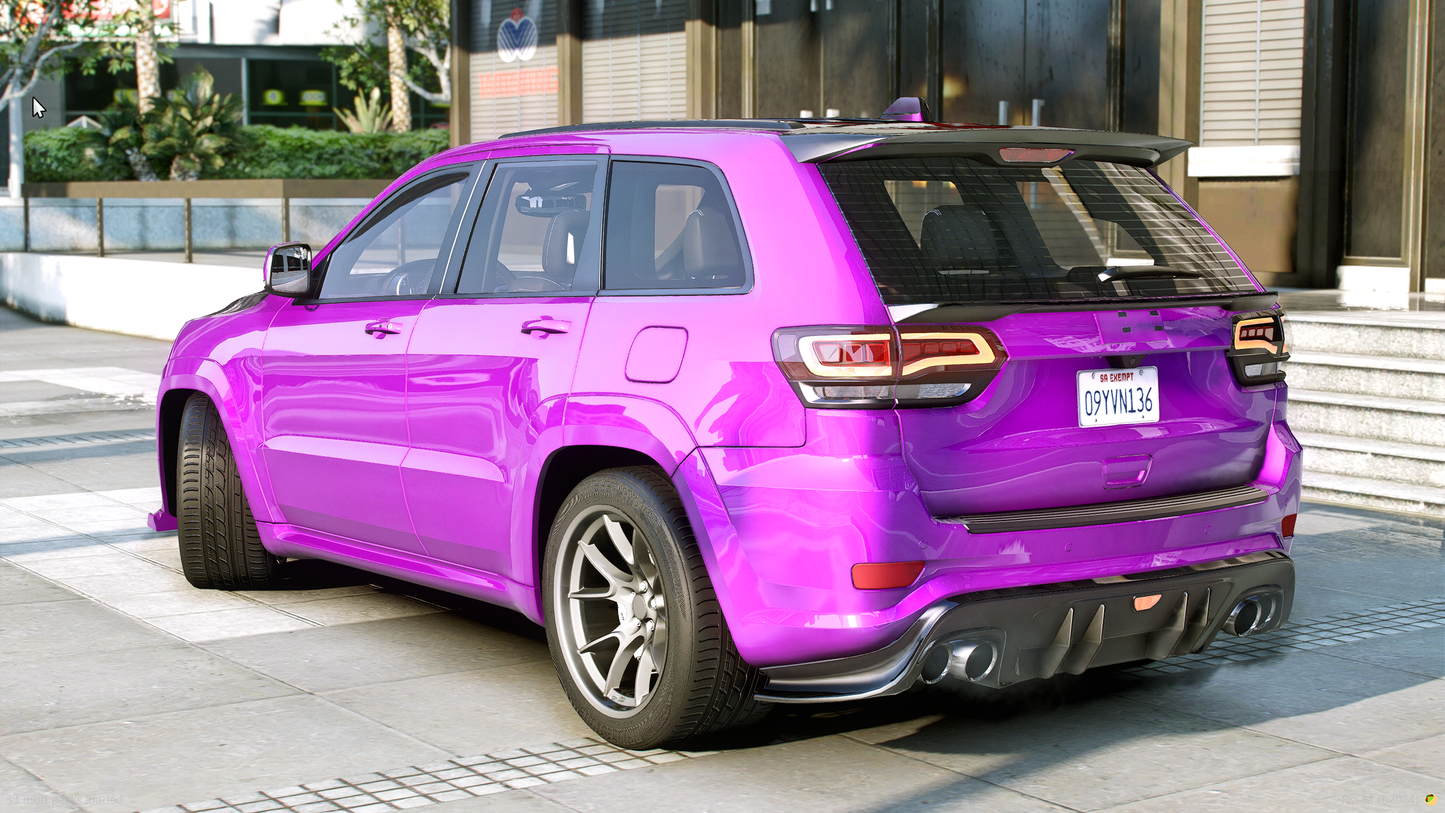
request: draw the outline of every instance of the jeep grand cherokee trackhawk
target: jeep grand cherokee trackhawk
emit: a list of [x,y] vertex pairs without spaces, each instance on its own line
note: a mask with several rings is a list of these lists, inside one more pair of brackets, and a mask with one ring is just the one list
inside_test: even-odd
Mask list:
[[640,749],[754,721],[774,703],[841,701],[900,693],[918,684],[968,682],[991,687],[1202,650],[1221,632],[1244,636],[1278,628],[1288,616],[1294,587],[1289,549],[1300,493],[1301,448],[1285,423],[1284,339],[1279,307],[1220,240],[1150,169],[1189,146],[1171,138],[1087,131],[930,123],[903,99],[883,119],[638,122],[537,130],[449,150],[406,172],[319,253],[298,242],[276,246],[265,260],[265,289],[184,327],[164,371],[157,414],[163,505],[152,525],[178,529],[185,574],[197,588],[254,589],[276,585],[289,558],[321,558],[503,605],[543,625],[562,686],[582,719],[613,743]]

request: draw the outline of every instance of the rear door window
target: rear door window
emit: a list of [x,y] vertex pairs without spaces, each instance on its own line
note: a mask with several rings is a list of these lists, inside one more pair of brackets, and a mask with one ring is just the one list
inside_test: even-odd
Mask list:
[[595,292],[598,274],[599,232],[596,189],[600,188],[603,161],[590,158],[542,161],[499,162],[485,194],[462,266],[457,293],[471,295],[559,295]]
[[1252,282],[1219,241],[1150,173],[1138,167],[1077,159],[1052,167],[993,166],[966,158],[937,157],[824,163],[820,167],[869,265],[886,304],[1148,298],[1256,291]]
[[746,256],[733,206],[715,170],[700,165],[627,161],[612,162],[608,199],[604,289],[614,291],[668,291],[682,289],[742,289],[747,279]]

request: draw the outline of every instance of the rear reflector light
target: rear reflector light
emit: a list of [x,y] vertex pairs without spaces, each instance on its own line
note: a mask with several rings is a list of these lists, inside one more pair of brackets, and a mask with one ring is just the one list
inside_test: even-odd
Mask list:
[[1281,532],[1283,537],[1288,538],[1294,536],[1297,518],[1297,514],[1292,514],[1284,517],[1282,521]]
[[854,565],[852,569],[852,580],[855,588],[862,590],[899,588],[911,585],[921,573],[925,564],[922,560],[908,562],[878,563],[862,563]]
[[1074,150],[1059,148],[1004,148],[999,151],[1001,160],[1012,163],[1053,163],[1061,160],[1073,154]]
[[774,357],[806,406],[833,408],[885,408],[895,406],[938,406],[958,404],[976,397],[1000,370],[1007,353],[989,330],[972,326],[936,325],[908,325],[900,326],[830,326],[787,328],[776,331],[773,337]]

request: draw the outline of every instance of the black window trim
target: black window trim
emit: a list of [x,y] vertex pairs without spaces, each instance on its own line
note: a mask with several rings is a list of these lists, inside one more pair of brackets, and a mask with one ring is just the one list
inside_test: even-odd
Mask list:
[[[715,164],[701,160],[656,156],[614,154],[609,157],[607,175],[607,197],[602,206],[601,286],[597,296],[700,296],[739,295],[751,293],[754,283],[753,264],[750,247],[741,222],[739,209],[725,175]],[[662,288],[640,289],[607,289],[606,284],[606,255],[607,207],[611,189],[612,166],[618,162],[685,165],[702,168],[711,172],[719,182],[731,214],[744,268],[744,280],[740,286],[724,288]]]
[[486,194],[502,168],[515,165],[557,163],[592,163],[597,165],[598,180],[594,185],[594,201],[600,193],[604,202],[606,195],[606,180],[609,174],[606,154],[596,153],[574,154],[508,155],[486,159],[474,192],[474,206],[470,206],[462,222],[471,224],[464,243],[459,228],[456,242],[462,250],[455,252],[454,262],[449,265],[440,291],[434,298],[447,300],[569,298],[596,296],[600,287],[605,219],[601,204],[594,206],[593,222],[588,225],[594,236],[584,240],[583,252],[595,243],[597,261],[593,274],[595,278],[582,287],[564,291],[486,293],[458,293],[461,270],[477,227]]
[[[432,299],[436,296],[452,272],[452,267],[461,263],[456,248],[461,223],[465,222],[466,214],[479,199],[481,173],[486,162],[473,160],[438,167],[417,176],[373,208],[367,218],[346,234],[326,256],[316,270],[315,296],[293,300],[294,305],[314,306],[325,304],[360,302],[393,302]],[[442,242],[442,249],[448,255],[442,274],[434,277],[426,293],[406,296],[393,296],[326,298],[320,296],[333,255],[352,235],[371,227],[388,202],[441,175],[458,172],[465,172],[471,185],[466,200],[458,206]]]

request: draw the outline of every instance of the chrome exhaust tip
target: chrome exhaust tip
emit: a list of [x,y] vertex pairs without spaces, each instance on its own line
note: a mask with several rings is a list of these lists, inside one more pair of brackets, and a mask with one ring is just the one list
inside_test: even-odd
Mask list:
[[1271,592],[1252,595],[1243,598],[1232,608],[1222,627],[1223,631],[1235,636],[1244,637],[1271,630],[1278,626],[1275,621],[1281,605],[1280,597]]
[[966,682],[978,682],[986,678],[997,666],[999,651],[994,643],[987,640],[970,640],[937,641],[927,652],[921,665],[920,679],[926,684],[931,685],[938,683],[947,675]]

